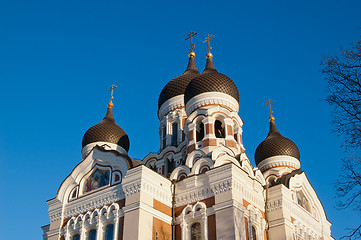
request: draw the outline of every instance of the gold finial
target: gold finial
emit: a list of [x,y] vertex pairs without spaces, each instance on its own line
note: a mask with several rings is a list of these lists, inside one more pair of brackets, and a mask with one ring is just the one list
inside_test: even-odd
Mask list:
[[190,40],[190,49],[188,49],[190,52],[188,56],[191,57],[195,57],[195,52],[194,54],[193,50],[195,47],[195,46],[192,41],[193,36],[194,36],[198,33],[194,32],[190,32],[187,36],[188,36],[185,40],[191,39]]
[[111,92],[110,102],[108,103],[108,107],[111,108],[115,105],[112,103],[113,95],[113,90],[118,87],[116,85],[112,85],[110,89],[109,88],[108,92]]
[[208,50],[207,50],[208,52],[206,56],[208,58],[212,58],[213,56],[211,52],[210,52],[212,48],[210,45],[210,39],[211,39],[215,36],[213,35],[208,34],[204,41],[203,40],[203,44],[204,42],[208,42]]
[[269,108],[270,116],[269,120],[272,121],[273,121],[276,119],[272,116],[273,112],[271,108],[271,104],[275,102],[276,101],[274,101],[270,99],[269,99],[265,105],[266,107],[268,104]]

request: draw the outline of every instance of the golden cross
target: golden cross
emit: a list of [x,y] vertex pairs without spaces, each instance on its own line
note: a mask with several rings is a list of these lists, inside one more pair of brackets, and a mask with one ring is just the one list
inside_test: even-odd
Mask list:
[[274,117],[272,115],[273,111],[271,109],[271,104],[275,102],[276,101],[271,100],[270,98],[267,102],[268,103],[264,105],[267,106],[268,104],[270,113],[270,119]]
[[204,41],[203,42],[203,43],[207,41],[208,43],[208,52],[209,54],[212,48],[210,45],[210,39],[211,39],[215,36],[213,35],[208,34]]
[[111,94],[110,102],[112,102],[113,96],[113,90],[118,87],[116,85],[112,85],[110,89],[107,91],[112,93]]
[[191,39],[190,40],[190,49],[188,49],[191,53],[195,47],[195,46],[192,41],[192,37],[196,35],[198,33],[194,32],[190,32],[187,36],[188,36],[185,40]]

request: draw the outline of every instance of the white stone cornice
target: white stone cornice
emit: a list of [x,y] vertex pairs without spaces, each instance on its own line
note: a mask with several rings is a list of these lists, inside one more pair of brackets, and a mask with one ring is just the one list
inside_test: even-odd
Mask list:
[[126,196],[128,196],[142,191],[146,192],[151,195],[157,200],[171,207],[172,200],[171,187],[172,182],[168,179],[148,168],[143,165],[138,166],[138,167],[131,169],[127,172],[127,176],[124,179],[122,184],[123,186],[123,190]]
[[301,168],[300,167],[300,161],[294,157],[289,156],[285,155],[280,155],[282,156],[276,156],[270,157],[261,161],[258,166],[259,169],[263,172],[269,169],[277,167],[285,167],[287,166],[292,167],[295,169]]
[[175,96],[163,103],[159,109],[158,116],[159,119],[162,119],[166,114],[175,109],[184,107],[184,96],[183,94],[181,95]]
[[206,92],[197,95],[188,101],[186,105],[186,112],[188,116],[196,109],[205,105],[210,105],[215,104],[222,105],[226,106],[236,112],[238,112],[239,108],[239,105],[236,99],[227,94],[218,92]]
[[83,159],[89,154],[94,147],[99,146],[105,147],[103,148],[106,150],[114,150],[120,153],[120,154],[124,154],[127,155],[127,151],[122,147],[116,144],[107,142],[92,142],[94,143],[90,143],[83,147],[82,151],[82,155]]

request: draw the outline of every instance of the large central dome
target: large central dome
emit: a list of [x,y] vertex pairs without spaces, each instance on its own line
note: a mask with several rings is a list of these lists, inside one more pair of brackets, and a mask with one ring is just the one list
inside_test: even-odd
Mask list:
[[192,79],[188,85],[185,90],[184,100],[185,104],[194,97],[202,93],[209,92],[217,92],[224,93],[232,97],[239,102],[239,93],[236,85],[230,78],[225,75],[218,72],[214,67],[212,57],[207,57],[207,62],[206,67],[202,74]]

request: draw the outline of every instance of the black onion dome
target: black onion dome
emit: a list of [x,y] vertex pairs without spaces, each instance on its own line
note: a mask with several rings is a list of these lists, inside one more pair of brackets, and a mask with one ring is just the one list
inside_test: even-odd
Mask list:
[[161,92],[159,96],[158,105],[158,110],[162,105],[162,104],[173,97],[181,95],[183,95],[188,84],[193,78],[200,75],[200,73],[197,68],[196,66],[194,57],[190,56],[192,57],[189,57],[189,62],[186,71],[181,75],[173,79],[169,82],[166,85]]
[[263,160],[273,156],[287,155],[288,156],[294,157],[300,161],[300,153],[298,148],[294,142],[287,138],[281,135],[277,129],[274,121],[270,121],[270,127],[268,135],[264,141],[260,143],[256,150],[255,155],[255,161],[257,165]]
[[188,85],[185,92],[184,100],[185,104],[191,99],[199,94],[207,92],[219,92],[227,94],[235,98],[239,103],[239,93],[236,85],[230,78],[225,75],[218,72],[214,67],[212,58],[207,58],[207,62],[205,70],[203,72],[200,76],[194,78]]
[[102,121],[88,129],[86,133],[84,134],[82,142],[82,148],[88,144],[96,142],[105,142],[117,144],[123,148],[128,152],[129,148],[129,139],[125,131],[120,127],[116,123],[113,116],[112,108],[108,107],[106,115]]

